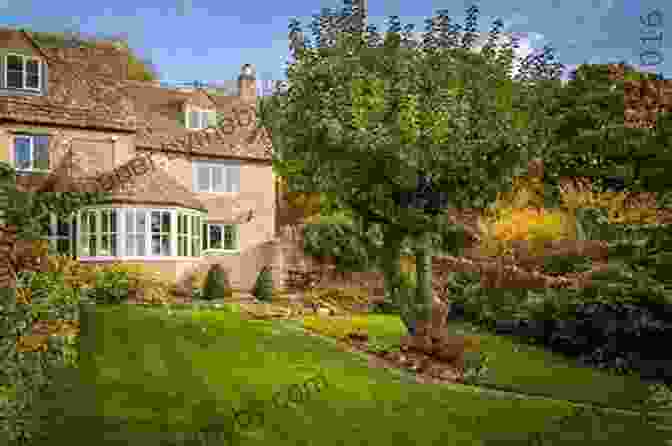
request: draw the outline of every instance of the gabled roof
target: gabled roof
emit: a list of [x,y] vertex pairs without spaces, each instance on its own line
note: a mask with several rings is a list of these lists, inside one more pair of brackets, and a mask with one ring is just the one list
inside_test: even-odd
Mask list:
[[209,93],[207,89],[199,88],[190,92],[162,86],[157,82],[132,81],[127,79],[127,50],[102,42],[91,48],[43,48],[25,31],[0,29],[0,33],[19,33],[44,56],[49,69],[47,96],[2,96],[0,103],[0,122],[6,121],[47,125],[61,127],[76,127],[112,131],[136,132],[136,147],[143,149],[162,149],[166,143],[179,143],[171,149],[206,156],[227,157],[270,162],[271,157],[267,148],[270,143],[268,138],[254,138],[256,130],[243,129],[196,150],[192,150],[194,131],[185,128],[182,108],[184,104],[202,93],[214,103],[218,112],[232,116],[235,107],[256,107],[256,104],[244,103],[239,96],[225,96]]
[[[28,32],[8,29],[3,29],[1,33],[19,35],[30,43],[42,56],[48,67],[47,96],[3,96],[0,102],[0,121],[8,121],[58,126],[76,127],[135,132],[135,116],[133,105],[121,90],[119,80],[96,73],[87,73],[74,69],[76,57],[64,58],[63,51],[40,47]],[[114,49],[98,51],[90,49],[80,51],[82,58],[92,58],[105,52],[108,60]]]

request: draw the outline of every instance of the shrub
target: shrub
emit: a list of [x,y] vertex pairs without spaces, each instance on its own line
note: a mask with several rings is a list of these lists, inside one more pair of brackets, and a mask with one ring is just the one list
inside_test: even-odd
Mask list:
[[311,293],[307,293],[306,300],[307,303],[318,304],[330,308],[348,311],[356,311],[359,307],[367,305],[370,299],[367,288],[345,287],[333,288],[318,289]]
[[352,317],[335,319],[318,316],[309,316],[302,319],[302,323],[304,328],[327,336],[339,339],[343,339],[347,337],[351,334],[366,334],[368,330],[368,321],[366,317]]
[[130,283],[128,274],[124,272],[107,270],[103,268],[99,268],[94,274],[94,280],[90,290],[91,297],[98,303],[113,304],[118,304],[128,299],[129,295]]
[[481,251],[484,255],[495,256],[511,253],[510,241],[522,240],[531,242],[533,252],[539,253],[543,243],[547,241],[567,239],[575,239],[575,219],[570,217],[566,211],[525,208],[499,208],[489,217],[479,219],[479,226],[483,235],[481,243]]
[[230,281],[226,270],[220,264],[212,264],[209,270],[203,289],[203,299],[209,300],[226,298],[230,298],[233,294]]
[[253,295],[259,300],[269,302],[271,301],[273,294],[273,284],[271,272],[270,268],[265,265],[259,273],[254,286],[253,291]]
[[568,273],[583,272],[590,270],[592,262],[591,258],[587,256],[575,255],[568,255],[566,256],[550,256],[544,259],[544,264],[542,270],[543,274],[554,275],[564,275]]

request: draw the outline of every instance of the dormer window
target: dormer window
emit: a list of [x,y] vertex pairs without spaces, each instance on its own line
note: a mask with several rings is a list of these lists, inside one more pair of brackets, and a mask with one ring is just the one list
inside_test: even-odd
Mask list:
[[33,57],[15,54],[8,54],[5,58],[5,84],[7,88],[39,91],[41,83],[40,74],[41,63],[40,59]]
[[213,110],[202,109],[193,107],[189,107],[187,110],[186,124],[187,128],[196,130],[205,129],[209,127],[216,127],[216,112]]

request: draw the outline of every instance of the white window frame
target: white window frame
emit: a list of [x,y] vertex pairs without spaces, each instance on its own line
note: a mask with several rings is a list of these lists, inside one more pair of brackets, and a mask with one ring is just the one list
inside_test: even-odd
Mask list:
[[[217,116],[216,115],[216,110],[209,108],[204,108],[192,106],[187,106],[185,109],[186,116],[185,117],[185,122],[187,129],[194,130],[202,130],[210,127],[211,120],[216,125]],[[199,118],[198,119],[199,121],[195,127],[191,121],[191,115],[192,111],[198,113]],[[210,113],[212,113],[212,118],[208,118]],[[204,120],[207,125],[203,127]]]
[[[51,161],[49,158],[49,148],[47,148],[48,165],[48,169],[41,169],[35,168],[35,142],[34,138],[37,136],[41,136],[51,138],[51,135],[39,135],[29,134],[17,133],[12,135],[12,144],[11,151],[12,163],[18,172],[34,172],[38,173],[43,172],[51,172]],[[29,168],[18,168],[16,154],[16,140],[20,138],[28,139],[30,142],[30,160],[31,164]]]
[[[232,224],[212,223],[204,222],[203,242],[207,248],[202,251],[207,254],[230,253],[240,253],[240,226],[237,224]],[[210,226],[216,226],[221,227],[222,235],[222,248],[214,248],[211,246],[210,233]],[[233,239],[234,247],[230,249],[225,248],[226,228],[233,228]]]
[[[181,260],[198,258],[202,257],[201,242],[201,224],[205,219],[205,213],[183,208],[178,209],[147,207],[107,207],[91,207],[83,210],[77,214],[78,232],[78,258],[85,260],[157,260]],[[102,236],[113,234],[109,232],[102,233],[102,216],[104,211],[116,210],[116,255],[101,255]],[[188,230],[188,251],[186,256],[178,256],[179,251],[178,216],[187,216]],[[170,214],[170,232],[153,232],[151,226],[152,212],[160,212],[161,218],[164,213]],[[152,235],[169,238],[169,250],[168,255],[161,254],[157,255],[152,253]],[[137,255],[138,251],[130,253],[127,244],[131,235],[144,235],[144,255]],[[134,227],[129,229],[135,229],[138,212],[145,212],[145,225],[144,232],[127,232],[127,217],[132,215]],[[85,215],[89,212],[94,212],[95,233],[87,232],[88,225],[81,225]],[[93,235],[95,242],[95,255],[87,255],[84,250]],[[198,228],[197,234],[193,234],[193,221],[196,221]],[[87,244],[82,243],[85,238]],[[193,249],[195,244],[198,249]]]
[[[15,90],[41,91],[43,79],[42,78],[42,60],[37,57],[14,53],[9,53],[5,56],[4,65],[4,88]],[[17,88],[8,86],[8,73],[9,69],[8,60],[11,56],[18,57],[22,60],[22,87]],[[26,87],[27,79],[27,61],[30,60],[37,61],[38,67],[38,87]]]
[[[241,164],[238,162],[224,162],[198,161],[194,160],[192,163],[193,187],[193,192],[198,193],[229,194],[235,194],[240,192],[241,184]],[[199,175],[198,177],[199,168],[208,168],[209,174],[208,190],[200,190]],[[215,190],[213,178],[215,169],[219,169],[221,172],[222,190]],[[237,181],[234,186],[228,191],[229,181],[229,175],[232,170],[237,171]]]

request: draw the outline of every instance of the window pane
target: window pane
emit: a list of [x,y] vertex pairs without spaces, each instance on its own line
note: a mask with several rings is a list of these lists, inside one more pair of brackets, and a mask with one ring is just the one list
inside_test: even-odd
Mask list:
[[213,181],[212,179],[213,187],[213,192],[224,192],[223,171],[225,170],[221,167],[213,167]]
[[178,225],[177,230],[179,234],[182,234],[183,232],[183,215],[181,214],[177,214],[177,223]]
[[202,245],[202,249],[204,250],[208,249],[207,242],[207,234],[208,236],[207,228],[207,224],[203,224],[202,227],[202,240],[203,238]]
[[216,112],[214,111],[212,111],[207,113],[208,119],[207,126],[213,128],[217,126],[216,117]]
[[7,86],[11,88],[23,88],[23,62],[21,57],[17,56],[9,55],[7,58]]
[[109,212],[108,210],[104,210],[102,211],[101,212],[101,232],[105,233],[109,232]]
[[145,256],[147,255],[146,250],[146,239],[144,234],[139,234],[141,235],[136,235],[136,245],[137,255],[140,256]]
[[36,60],[27,60],[26,63],[26,88],[39,88],[39,62]]
[[222,249],[222,244],[223,238],[222,229],[221,225],[209,225],[209,235],[210,241],[209,239],[211,249]]
[[136,224],[135,231],[139,233],[145,233],[147,229],[147,223],[146,225],[147,215],[147,211],[141,210],[143,211],[137,211],[136,214]]
[[133,256],[137,255],[136,245],[137,246],[136,240],[136,236],[134,235],[127,235],[126,240],[126,255],[129,256]]
[[65,218],[59,218],[57,221],[56,235],[58,236],[62,236],[67,237],[71,234],[70,227],[70,222]]
[[110,248],[109,240],[109,236],[105,235],[104,234],[101,238],[101,251],[100,255],[107,256],[111,255]]
[[195,238],[193,240],[192,238],[191,249],[191,256],[198,257],[200,256],[199,243],[199,239]]
[[228,225],[224,227],[225,231],[224,232],[224,248],[227,249],[235,249],[235,227],[231,225]]
[[88,214],[89,218],[89,230],[91,233],[95,233],[96,231],[96,213],[92,211],[91,210]]
[[161,252],[160,235],[152,235],[151,242],[151,255],[158,256]]
[[154,212],[151,212],[151,232],[159,233],[160,231],[160,212],[156,211],[152,211]]
[[227,192],[239,192],[240,172],[240,166],[227,167]]
[[110,231],[114,233],[118,232],[117,231],[117,210],[111,210],[110,213],[110,227],[111,227]]
[[14,138],[14,148],[16,168],[19,169],[27,169],[31,168],[31,166],[30,137],[18,136]]
[[116,257],[118,255],[117,250],[117,244],[118,238],[116,234],[115,235],[111,235],[110,244],[111,242],[111,255]]
[[210,168],[203,166],[199,166],[197,169],[198,192],[206,192],[210,190]]
[[170,226],[170,220],[171,214],[168,212],[163,212],[162,215],[162,225],[161,232],[167,232],[169,233],[171,231]]
[[35,168],[42,169],[49,169],[49,137],[45,135],[33,136],[34,152],[34,158]]
[[135,232],[134,220],[133,217],[134,212],[129,209],[127,209],[123,212],[125,212],[126,220],[126,233]]
[[200,123],[199,114],[197,111],[191,111],[189,114],[189,128],[199,128]]
[[171,255],[170,248],[170,237],[168,236],[162,236],[161,239],[161,255],[165,256],[169,256]]
[[10,88],[23,88],[23,76],[22,72],[8,71],[7,72],[7,86]]
[[7,58],[7,68],[8,70],[17,71],[22,71],[23,69],[22,59],[20,56],[12,55],[8,55]]
[[95,236],[90,236],[88,241],[89,245],[89,255],[91,256],[95,256],[97,255],[96,250],[96,240]]

